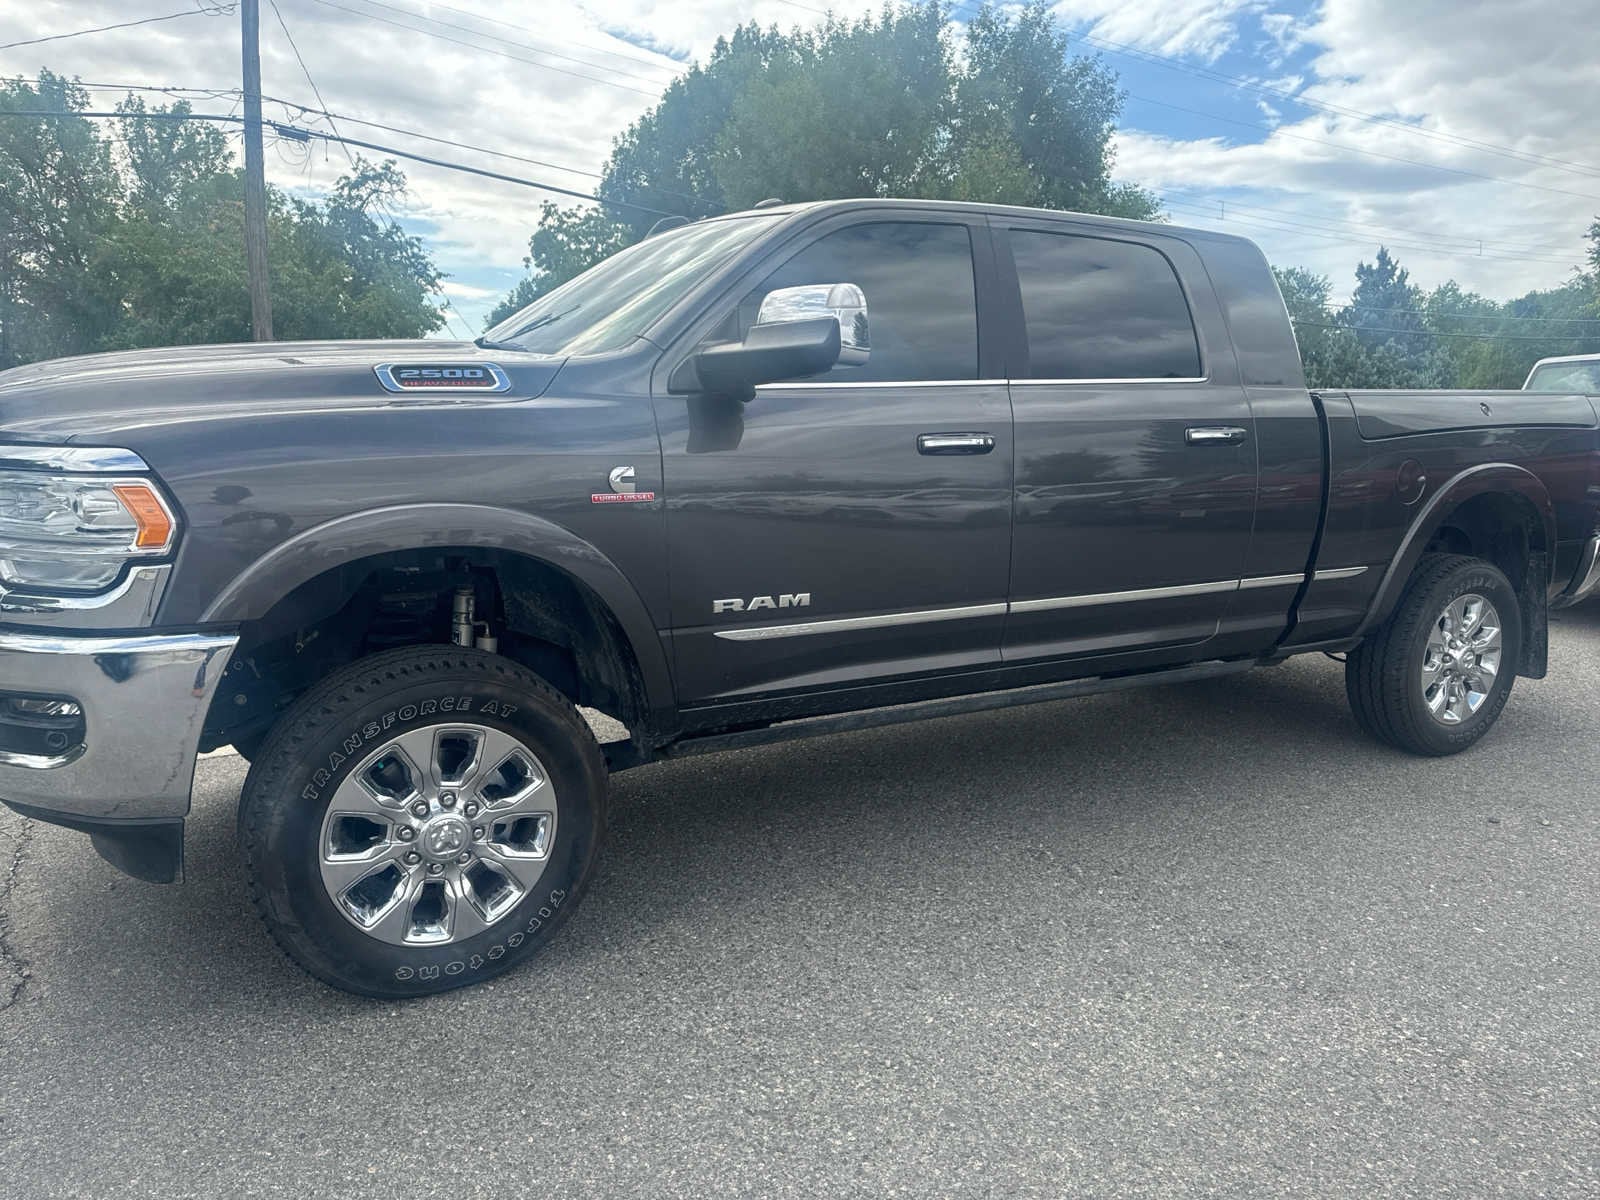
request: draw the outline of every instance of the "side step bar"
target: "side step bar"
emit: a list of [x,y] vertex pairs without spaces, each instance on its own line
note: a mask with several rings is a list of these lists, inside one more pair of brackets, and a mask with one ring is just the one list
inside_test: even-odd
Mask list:
[[659,761],[748,748],[813,737],[1164,684],[1179,683],[1242,673],[1261,664],[1257,659],[1206,662],[1144,673],[1073,680],[787,721],[740,730],[690,737],[650,750],[629,739],[601,746],[609,769],[613,773]]

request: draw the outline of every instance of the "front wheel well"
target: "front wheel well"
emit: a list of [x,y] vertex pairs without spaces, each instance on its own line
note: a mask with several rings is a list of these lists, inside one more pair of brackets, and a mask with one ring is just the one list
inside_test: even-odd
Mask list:
[[473,643],[488,646],[535,672],[575,704],[593,708],[638,732],[649,712],[638,658],[615,616],[590,588],[547,562],[512,552],[464,547],[388,552],[337,566],[295,588],[259,618],[243,623],[240,642],[207,718],[201,749],[233,744],[245,748],[258,741],[294,699],[338,669],[369,655],[403,646],[457,643],[454,604],[458,592],[471,591],[475,623]]

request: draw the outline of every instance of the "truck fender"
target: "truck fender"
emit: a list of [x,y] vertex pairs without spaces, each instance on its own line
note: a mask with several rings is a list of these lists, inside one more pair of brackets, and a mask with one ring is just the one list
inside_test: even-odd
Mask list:
[[[1363,636],[1395,610],[1407,583],[1433,537],[1460,505],[1480,495],[1491,493],[1511,493],[1528,500],[1542,523],[1543,545],[1530,547],[1530,563],[1535,571],[1542,562],[1545,575],[1555,549],[1556,528],[1554,505],[1544,483],[1529,470],[1511,463],[1486,463],[1467,468],[1447,479],[1418,511],[1387,567],[1356,636]],[[1548,580],[1530,580],[1522,594],[1537,603],[1524,606],[1525,644],[1534,652],[1545,617],[1540,599],[1546,595]]]
[[675,709],[674,689],[665,649],[641,597],[624,573],[595,546],[549,520],[493,506],[442,503],[392,506],[339,517],[296,534],[279,545],[231,580],[202,615],[205,623],[230,624],[259,618],[296,588],[325,572],[378,554],[436,547],[509,551],[544,563],[583,584],[607,607],[628,640],[639,667],[647,705],[652,713],[662,717]]

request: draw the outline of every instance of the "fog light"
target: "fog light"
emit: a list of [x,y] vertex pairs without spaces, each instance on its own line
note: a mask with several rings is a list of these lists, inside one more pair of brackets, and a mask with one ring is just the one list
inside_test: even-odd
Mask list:
[[79,704],[72,701],[54,699],[12,698],[7,702],[13,711],[19,714],[42,716],[77,717],[83,715]]

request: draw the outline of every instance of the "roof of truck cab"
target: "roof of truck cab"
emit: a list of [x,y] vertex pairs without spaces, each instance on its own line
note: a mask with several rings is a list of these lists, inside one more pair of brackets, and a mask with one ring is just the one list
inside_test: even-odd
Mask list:
[[1139,220],[1091,213],[989,203],[890,197],[857,198],[794,203],[742,210],[704,219],[712,220],[755,215],[797,215],[836,212],[840,213],[877,208],[913,208],[931,211],[1000,217],[1042,219],[1068,219],[1122,230],[1160,236],[1181,236],[1256,245],[1251,239],[1240,235],[1158,221]]

